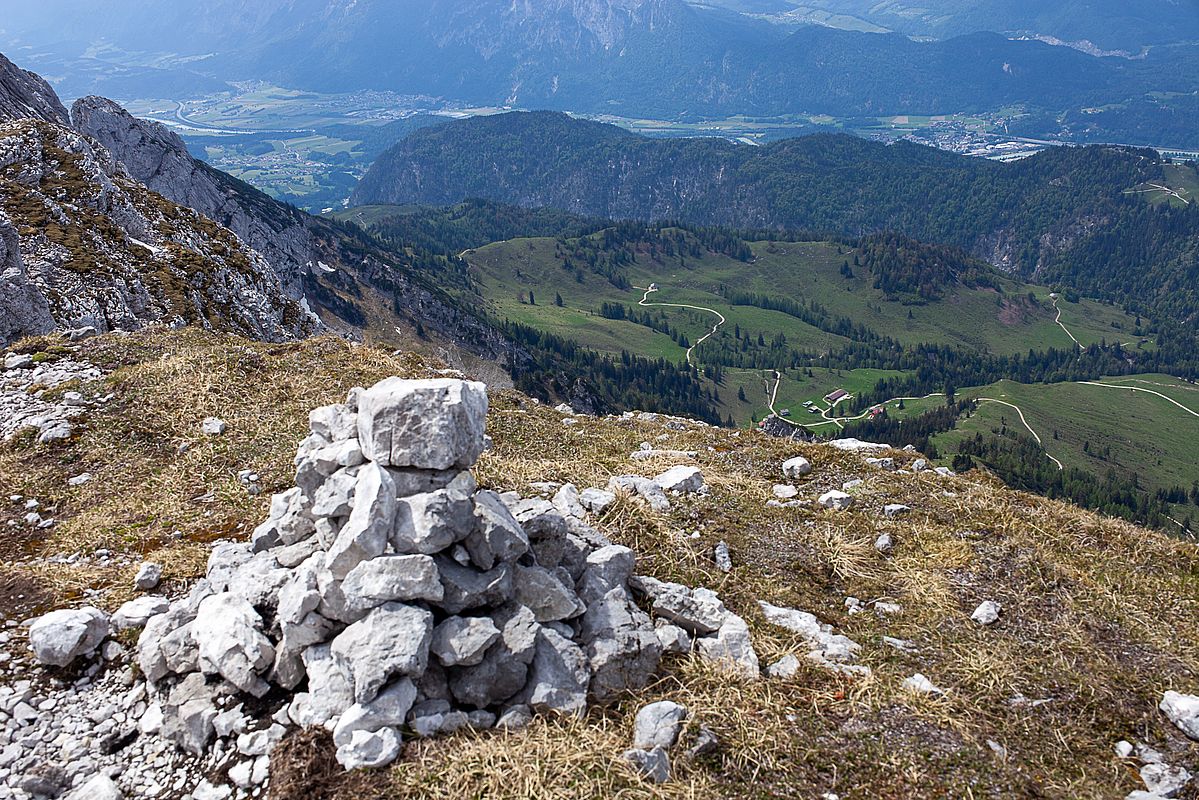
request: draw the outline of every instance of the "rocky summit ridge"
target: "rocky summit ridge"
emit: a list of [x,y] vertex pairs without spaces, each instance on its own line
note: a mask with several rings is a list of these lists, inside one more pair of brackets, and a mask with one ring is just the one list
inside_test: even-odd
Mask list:
[[25,119],[35,119],[69,126],[69,114],[53,89],[40,75],[21,69],[0,53],[0,120]]
[[[593,418],[474,383],[434,365],[320,339],[276,347],[186,330],[91,337],[5,358],[12,378],[51,366],[96,365],[74,383],[80,410],[66,438],[16,439],[0,449],[0,472],[15,490],[6,529],[34,546],[2,562],[10,581],[29,574],[70,594],[41,600],[38,615],[12,611],[0,646],[0,782],[11,797],[144,797],[445,796],[548,796],[565,784],[585,795],[744,797],[765,779],[783,796],[864,796],[888,779],[887,757],[930,768],[898,779],[895,797],[917,797],[982,784],[999,797],[1033,797],[1042,781],[1077,780],[1077,797],[1186,797],[1199,741],[1199,701],[1189,657],[1191,598],[1180,592],[1199,562],[1193,547],[1084,512],[930,468],[919,454],[850,439],[831,445],[795,443],[652,414]],[[171,519],[164,531],[132,549],[124,509]],[[256,424],[272,385],[284,386],[285,416]],[[170,494],[177,461],[212,489]],[[195,373],[221,405],[196,408],[183,377]],[[328,370],[370,389],[319,389],[313,381]],[[133,492],[123,487],[147,454],[157,476]],[[1040,743],[1050,730],[1072,742],[1073,754]],[[221,521],[230,502],[254,522],[237,526]],[[1140,590],[1109,607],[1106,592],[1118,585]],[[126,425],[140,443],[110,448]],[[97,524],[121,533],[92,539]],[[242,369],[263,377],[250,390]],[[0,595],[4,610],[24,601]],[[156,409],[145,417],[133,397]]]
[[271,341],[307,336],[327,328],[353,338],[368,336],[405,344],[425,338],[466,358],[526,360],[529,355],[471,310],[453,302],[421,274],[421,256],[381,246],[361,232],[301,212],[192,157],[181,139],[163,125],[134,118],[116,103],[96,96],[77,100],[69,116],[51,87],[37,75],[20,69],[0,55],[0,117],[7,172],[0,196],[0,342],[10,343],[23,336],[88,327],[126,330],[152,324],[193,324]]

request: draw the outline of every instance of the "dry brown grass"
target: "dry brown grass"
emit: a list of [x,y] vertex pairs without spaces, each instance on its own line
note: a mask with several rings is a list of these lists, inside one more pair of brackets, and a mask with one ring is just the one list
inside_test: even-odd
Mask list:
[[[645,440],[660,448],[698,451],[711,495],[678,500],[669,514],[653,514],[635,499],[621,499],[599,524],[608,536],[637,550],[642,573],[714,589],[749,622],[763,664],[806,649],[794,636],[764,623],[757,600],[807,609],[859,642],[875,676],[850,680],[805,663],[794,680],[746,683],[687,659],[670,662],[659,684],[585,720],[541,720],[522,735],[466,734],[443,741],[410,743],[405,761],[384,780],[342,783],[329,769],[329,742],[314,737],[297,742],[273,797],[683,798],[812,797],[835,791],[843,798],[1008,797],[1119,798],[1139,786],[1111,755],[1115,740],[1136,738],[1172,751],[1179,762],[1195,767],[1199,755],[1154,710],[1164,688],[1199,691],[1199,552],[1191,545],[1061,504],[1008,491],[989,478],[899,475],[874,471],[855,456],[826,448],[707,428],[669,429],[660,421],[601,419],[564,427],[561,415],[514,392],[496,392],[489,427],[496,444],[477,467],[481,485],[527,492],[539,480],[603,487],[614,473],[656,474],[670,462],[634,462],[629,455]],[[291,456],[311,407],[341,399],[347,388],[391,375],[427,375],[423,361],[327,339],[276,347],[191,331],[102,338],[83,345],[84,355],[117,370],[108,382],[115,403],[90,415],[87,428],[65,446],[36,447],[27,440],[0,450],[0,476],[8,491],[43,498],[62,521],[47,539],[27,545],[33,555],[112,548],[164,560],[173,588],[202,573],[207,541],[245,535],[265,513],[268,493],[291,484]],[[719,753],[692,763],[676,756],[674,781],[661,788],[644,785],[620,762],[636,707],[665,696],[682,702],[722,740]],[[61,604],[88,587],[113,587],[105,602],[124,600],[129,571],[14,566],[8,571],[49,590]],[[814,462],[814,475],[799,483],[802,508],[766,508],[783,459],[800,453]],[[814,497],[857,476],[867,478],[852,512],[837,514],[815,508]],[[898,601],[902,614],[846,614],[845,596]],[[983,630],[968,618],[983,599],[998,599],[1006,608],[1000,624]],[[900,686],[918,670],[949,691],[942,697],[915,696]],[[198,423],[210,413],[226,419],[230,432],[217,440],[201,437]],[[250,498],[234,477],[244,467],[263,476],[264,497]],[[712,547],[727,540],[736,566],[728,576],[714,567]],[[885,530],[897,540],[892,558],[879,557],[872,543]],[[78,489],[66,489],[65,478],[87,469],[98,479]],[[885,520],[881,508],[894,501],[912,506],[911,515]],[[884,635],[910,640],[919,650],[905,654],[881,643]],[[1006,758],[991,751],[988,739],[1006,748]]]
[[335,749],[331,734],[322,729],[308,729],[286,737],[271,753],[271,782],[267,796],[272,800],[333,800],[337,798],[352,798],[356,800],[380,800],[394,796],[388,773],[360,771],[348,774],[335,759]]

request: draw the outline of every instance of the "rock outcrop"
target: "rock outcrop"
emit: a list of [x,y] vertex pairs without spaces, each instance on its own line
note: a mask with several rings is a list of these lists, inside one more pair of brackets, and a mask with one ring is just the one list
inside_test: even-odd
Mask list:
[[0,343],[12,342],[22,336],[46,334],[54,330],[56,324],[45,296],[30,279],[21,252],[21,241],[19,233],[8,214],[0,209]]
[[5,344],[20,336],[47,332],[47,328],[113,330],[132,330],[151,323],[194,324],[265,340],[281,340],[307,335],[320,327],[318,321],[298,304],[284,297],[270,265],[226,230],[191,210],[178,206],[138,184],[107,150],[72,130],[47,122],[24,120],[0,124],[0,249],[3,253],[3,281],[15,294],[0,301],[0,333]]
[[[370,238],[294,208],[192,157],[181,138],[162,124],[136,118],[111,100],[92,96],[75,101],[70,114],[75,128],[107,148],[135,179],[175,203],[193,209],[231,231],[266,262],[278,277],[284,294],[318,313],[330,327],[349,332],[360,332],[368,328],[390,335],[398,321],[414,327],[419,324],[426,332],[471,352],[493,359],[501,354],[518,359],[526,358],[523,348],[505,341],[502,335],[474,314],[449,302],[442,292],[432,288],[410,264],[408,253],[386,250]],[[361,303],[358,298],[381,293],[390,300],[385,304]],[[373,320],[366,310],[387,316]]]
[[259,252],[279,275],[289,296],[298,299],[304,296],[303,280],[321,258],[312,235],[305,224],[305,215],[270,198],[193,158],[181,138],[164,125],[134,117],[118,104],[102,97],[91,96],[76,100],[71,109],[71,121],[75,129],[96,140],[124,165],[134,179],[176,203],[193,209],[229,229],[250,247]]
[[68,112],[50,85],[39,75],[19,68],[0,53],[0,121],[23,119],[36,119],[63,125],[70,125]]

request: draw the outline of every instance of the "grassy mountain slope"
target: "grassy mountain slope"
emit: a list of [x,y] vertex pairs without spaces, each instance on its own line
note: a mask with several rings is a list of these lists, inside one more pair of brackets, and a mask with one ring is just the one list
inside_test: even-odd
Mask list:
[[[727,327],[739,326],[756,338],[761,332],[768,340],[781,331],[793,347],[819,351],[852,341],[778,311],[731,303],[725,296],[730,289],[804,303],[815,300],[834,317],[845,317],[909,344],[928,343],[960,344],[980,351],[1011,354],[1072,344],[1066,333],[1056,325],[1048,289],[1004,279],[997,288],[954,285],[943,299],[932,303],[905,302],[873,287],[873,277],[863,268],[847,279],[839,270],[854,259],[853,247],[826,242],[753,242],[753,259],[747,263],[713,251],[671,256],[642,247],[625,271],[634,288],[615,287],[605,276],[592,272],[555,239],[518,239],[489,245],[465,254],[483,294],[499,315],[548,326],[561,332],[573,331],[583,344],[596,344],[581,332],[619,329],[614,350],[636,326],[632,323],[606,319],[599,315],[603,302],[637,307],[650,283],[662,287],[649,301],[717,308],[728,320]],[[1133,320],[1118,310],[1089,301],[1078,309],[1075,334],[1086,344],[1112,338],[1120,331],[1113,324],[1130,331]],[[708,331],[715,320],[711,313],[671,310],[692,342]],[[647,338],[661,346],[663,354],[680,359],[686,350],[661,333]],[[526,302],[529,290],[535,293],[536,306]],[[563,298],[563,307],[554,305],[557,294]]]
[[[497,797],[619,796],[631,798],[810,796],[921,798],[936,796],[1068,797],[1107,800],[1141,787],[1135,773],[1111,751],[1119,739],[1143,741],[1190,768],[1199,754],[1155,709],[1164,689],[1194,692],[1199,668],[1199,562],[1194,547],[1061,504],[1007,490],[984,478],[882,473],[833,448],[707,428],[668,429],[661,420],[584,419],[565,431],[560,415],[513,392],[494,392],[489,431],[496,443],[476,470],[481,486],[530,492],[532,481],[575,481],[580,487],[603,484],[609,475],[669,466],[634,462],[628,456],[644,439],[697,452],[712,492],[661,516],[625,500],[599,522],[607,536],[638,551],[640,573],[712,587],[747,621],[764,664],[797,652],[802,666],[793,680],[734,681],[687,657],[669,661],[662,681],[582,720],[539,720],[523,735],[463,732],[436,742],[412,741],[403,760],[387,773],[345,775],[331,771],[332,742],[320,733],[289,739],[272,756],[272,792],[333,798],[478,796]],[[83,390],[115,394],[111,404],[90,413],[76,438],[46,447],[21,438],[0,446],[0,478],[11,493],[37,498],[60,519],[56,528],[6,538],[0,613],[13,620],[68,603],[89,588],[109,611],[129,596],[133,570],[90,563],[47,564],[36,557],[105,549],[167,564],[165,592],[180,593],[203,571],[210,541],[245,538],[267,512],[269,492],[292,484],[291,454],[313,406],[342,399],[347,388],[392,375],[427,376],[438,364],[327,339],[273,347],[187,329],[64,344],[56,340],[28,341],[22,350],[60,349],[113,370],[112,376]],[[718,752],[697,760],[675,759],[675,781],[656,788],[640,782],[620,764],[636,709],[659,698],[681,701],[721,739]],[[762,620],[758,599],[807,609],[860,643],[871,679],[841,677],[806,663],[798,642]],[[865,477],[855,510],[845,513],[765,507],[783,459],[801,453],[816,469],[799,487],[804,501],[855,477]],[[898,602],[901,613],[847,615],[843,600],[848,596]],[[1005,614],[995,627],[981,628],[968,617],[984,598],[1002,602]],[[938,698],[910,693],[901,683],[919,671],[948,691]],[[710,561],[711,548],[723,538],[733,547],[734,571],[725,576]],[[208,414],[220,414],[231,426],[220,439],[201,436],[198,423]],[[264,495],[250,498],[235,473],[251,467],[261,475]],[[872,543],[885,530],[898,541],[893,558],[879,558]],[[914,507],[908,518],[884,519],[881,505],[896,501]],[[883,635],[909,640],[916,649],[906,653],[883,644]],[[70,488],[66,479],[87,468],[96,479]]]
[[[1180,485],[1188,490],[1199,477],[1193,465],[1199,460],[1199,417],[1157,396],[1143,392],[1070,383],[1050,385],[1024,385],[1007,381],[985,388],[963,390],[962,396],[983,396],[1004,400],[1021,408],[1028,423],[1044,441],[1046,451],[1070,467],[1079,467],[1102,475],[1110,469],[1129,477],[1136,475],[1151,491]],[[952,453],[959,438],[989,432],[1004,424],[1022,434],[1027,432],[1012,407],[984,404],[980,411],[952,432],[933,438],[944,452]],[[1113,386],[1146,389],[1174,397],[1185,407],[1199,413],[1199,387],[1171,376],[1150,374],[1108,379],[1102,382]],[[1182,509],[1182,514],[1196,514],[1193,507]]]
[[454,203],[471,196],[532,207],[547,206],[610,219],[670,220],[748,228],[805,229],[856,235],[877,230],[897,230],[922,240],[959,246],[998,266],[1045,283],[1061,281],[1089,294],[1132,303],[1184,321],[1195,321],[1199,308],[1188,269],[1199,240],[1199,206],[1155,209],[1129,190],[1166,179],[1163,165],[1154,153],[1102,147],[1054,149],[1012,165],[972,159],[905,143],[888,146],[843,136],[813,136],[754,147],[713,140],[651,140],[592,123],[544,113],[507,115],[459,122],[415,134],[381,157],[352,198],[357,203]]
[[[1040,436],[1042,449],[1064,466],[1083,470],[1096,486],[1067,495],[1079,503],[1163,525],[1195,514],[1190,497],[1172,498],[1153,510],[1141,501],[1161,490],[1186,492],[1199,477],[1187,455],[1199,444],[1199,429],[1187,413],[1151,396],[1076,384],[1118,373],[1117,381],[1147,380],[1140,372],[1173,363],[1136,318],[1110,305],[1075,297],[1053,297],[1049,288],[1013,281],[955,252],[882,235],[857,243],[724,240],[719,232],[620,225],[581,237],[526,238],[494,243],[464,252],[472,282],[458,296],[494,316],[612,357],[640,356],[684,365],[687,356],[720,420],[744,426],[780,412],[804,435],[853,435],[876,403],[921,433],[877,432],[882,439],[923,443],[948,465],[974,434]],[[951,415],[927,430],[929,416],[946,404],[942,391],[948,381],[964,400],[987,399],[978,410]],[[1012,483],[1057,494],[1049,471],[1037,478],[1008,473]],[[825,395],[843,388],[855,397],[824,416]],[[1117,344],[1123,347],[1107,361],[1093,359]],[[1018,420],[1015,405],[1025,413],[1032,432]],[[1128,508],[1114,506],[1109,496],[1120,495]],[[1074,356],[1075,341],[1090,351]],[[1190,384],[1170,378],[1180,391]]]

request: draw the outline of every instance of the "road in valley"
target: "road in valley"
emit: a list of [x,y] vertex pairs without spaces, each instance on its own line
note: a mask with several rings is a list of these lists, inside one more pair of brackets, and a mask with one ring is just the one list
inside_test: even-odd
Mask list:
[[[775,381],[770,393],[768,405],[771,412],[778,419],[798,429],[812,429],[833,425],[843,430],[845,423],[863,420],[871,414],[870,409],[856,416],[835,417],[829,415],[835,411],[836,403],[821,410],[821,421],[813,423],[800,423],[782,416],[777,407],[777,398],[783,377],[781,371],[774,369]],[[726,317],[715,309],[687,304],[654,302],[649,301],[650,296],[659,291],[654,285],[649,288],[633,287],[646,293],[638,305],[645,307],[661,307],[680,308],[713,314],[718,320],[709,333],[698,340],[685,352],[688,365],[694,367],[693,352],[701,344],[716,334],[727,321]],[[1060,471],[1064,471],[1064,464],[1046,450],[1042,437],[1031,425],[1020,407],[1008,401],[989,397],[977,397],[979,403],[989,402],[1008,407],[1016,411],[1023,425],[1033,437]],[[1140,392],[1156,396],[1176,406],[1183,411],[1195,417],[1199,417],[1199,412],[1190,408],[1160,392],[1139,387],[1091,381],[1079,381],[1080,385]],[[940,393],[933,393],[922,397],[896,397],[875,405],[870,408],[884,407],[901,402],[913,402],[937,397]],[[1083,347],[1081,343],[1061,320],[1062,311],[1058,304],[1059,297],[1054,296],[1052,300],[1057,313],[1055,321],[1079,348]],[[1167,384],[1149,384],[1167,387]]]
[[1009,407],[1015,410],[1019,416],[1022,423],[1041,447],[1047,457],[1057,465],[1059,471],[1064,471],[1064,466],[1061,461],[1048,453],[1040,436],[1032,427],[1028,422],[1021,408],[1014,404],[1006,401],[985,397],[977,398],[978,402],[990,402]]
[[1069,337],[1077,347],[1082,348],[1081,343],[1067,327],[1061,322],[1062,311],[1058,304],[1059,297],[1055,294],[1051,296],[1053,305],[1056,311],[1056,317],[1055,322]]
[[1151,390],[1138,387],[1115,384],[1090,381],[1082,381],[1078,384],[1108,388],[1122,389],[1130,391],[1141,392],[1156,396],[1165,400],[1176,406],[1192,416],[1199,417],[1199,413],[1187,407],[1175,400],[1162,393]]

